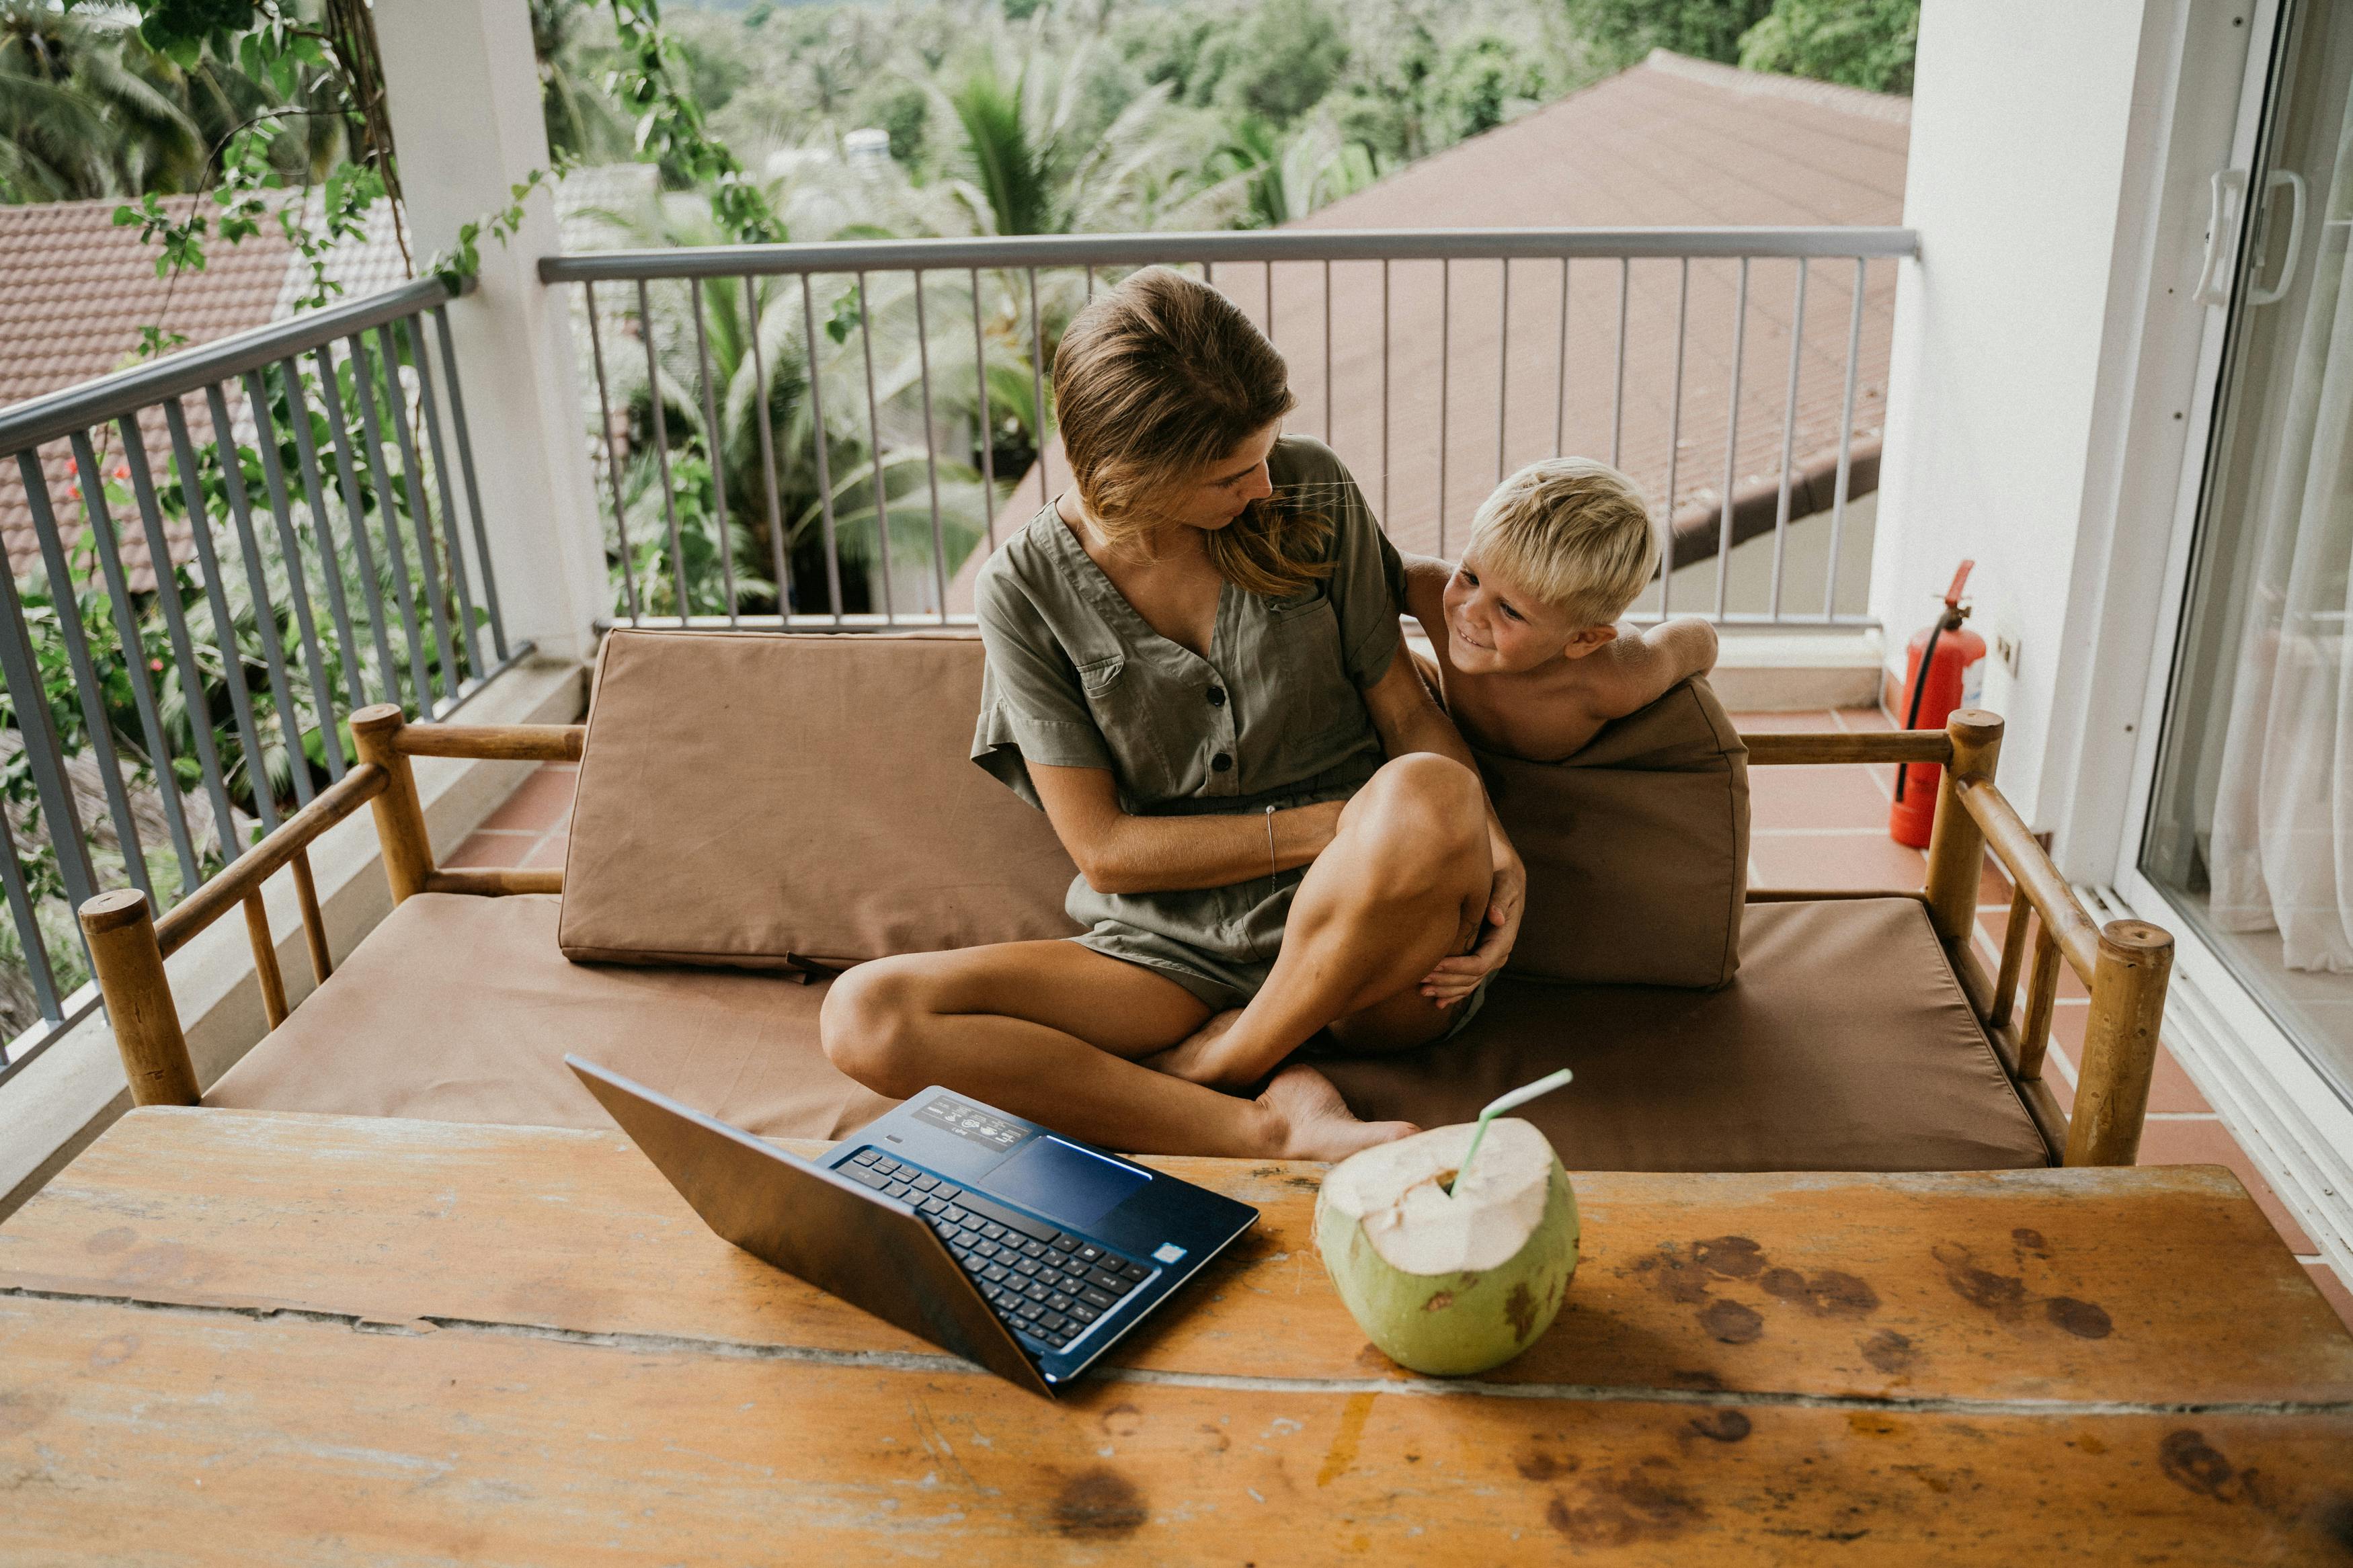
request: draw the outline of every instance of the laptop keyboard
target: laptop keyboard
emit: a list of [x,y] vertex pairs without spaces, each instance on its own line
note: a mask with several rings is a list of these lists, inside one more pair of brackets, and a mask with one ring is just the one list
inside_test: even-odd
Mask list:
[[1017,1333],[1058,1352],[1078,1339],[1155,1272],[1147,1266],[1108,1251],[1093,1242],[943,1181],[935,1175],[867,1146],[834,1170],[850,1180],[914,1206],[934,1228],[1003,1321]]

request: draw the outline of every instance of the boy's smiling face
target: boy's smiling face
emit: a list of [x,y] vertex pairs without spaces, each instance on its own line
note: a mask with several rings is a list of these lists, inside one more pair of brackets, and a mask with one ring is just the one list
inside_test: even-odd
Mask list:
[[1575,626],[1559,610],[1504,574],[1490,569],[1475,543],[1455,568],[1444,590],[1443,604],[1450,641],[1449,657],[1455,668],[1466,674],[1516,673],[1533,669],[1557,658],[1583,658],[1615,638],[1615,626]]

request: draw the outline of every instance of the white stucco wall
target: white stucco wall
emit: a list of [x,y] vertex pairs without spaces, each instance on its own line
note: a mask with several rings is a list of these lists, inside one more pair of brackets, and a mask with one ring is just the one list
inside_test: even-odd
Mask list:
[[2000,778],[2031,824],[2047,825],[2047,746],[2070,650],[2079,529],[2091,457],[2144,17],[2143,0],[1928,0],[1922,16],[1905,220],[1920,233],[1920,258],[1904,265],[1896,308],[1878,551],[1873,563],[1872,609],[1886,626],[1893,669],[1962,558],[1978,561],[1972,584],[1981,634],[2017,639],[2018,678],[1989,660],[1985,701],[2009,721]]

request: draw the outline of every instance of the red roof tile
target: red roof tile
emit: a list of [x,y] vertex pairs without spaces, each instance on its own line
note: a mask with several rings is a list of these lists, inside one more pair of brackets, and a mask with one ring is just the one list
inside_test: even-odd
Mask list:
[[[142,325],[158,324],[196,344],[269,322],[285,283],[291,249],[273,224],[237,246],[211,245],[208,268],[168,281],[154,275],[155,247],[141,241],[137,226],[114,225],[115,200],[0,207],[0,408],[62,389],[134,363]],[[29,509],[13,454],[0,454],[0,531],[12,566],[20,576],[39,563]],[[83,526],[69,447],[61,441],[41,450],[53,505],[69,540],[79,537]],[[135,514],[116,517],[116,529],[135,588],[153,585],[146,548]],[[152,410],[141,421],[158,486],[174,484],[161,410]],[[195,439],[207,440],[210,427],[199,398],[185,403]],[[119,440],[108,440],[98,454],[110,477],[122,465]],[[164,204],[176,216],[185,215],[193,198],[174,198]],[[185,537],[174,538],[173,554],[185,559]]]

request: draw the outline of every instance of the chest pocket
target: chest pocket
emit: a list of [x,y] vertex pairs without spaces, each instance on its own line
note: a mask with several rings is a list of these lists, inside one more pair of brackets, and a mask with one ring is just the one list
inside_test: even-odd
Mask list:
[[1152,801],[1174,793],[1168,751],[1159,731],[1158,711],[1166,706],[1166,695],[1156,691],[1150,664],[1122,653],[1097,658],[1073,666],[1085,700],[1097,727],[1114,759],[1117,782],[1127,795]]
[[1369,721],[1360,695],[1346,673],[1335,607],[1327,594],[1318,590],[1302,598],[1271,604],[1268,610],[1266,663],[1271,675],[1293,698],[1287,705],[1290,716],[1278,742],[1278,750],[1288,767],[1319,767],[1336,741],[1355,739],[1366,730]]

